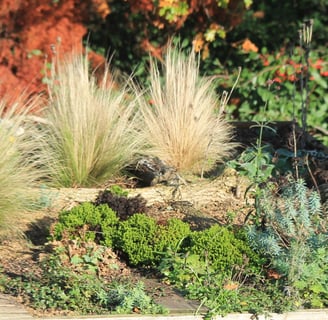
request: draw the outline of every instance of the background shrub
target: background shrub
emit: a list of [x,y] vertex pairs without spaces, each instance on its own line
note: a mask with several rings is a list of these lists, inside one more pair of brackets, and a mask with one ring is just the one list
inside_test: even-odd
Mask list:
[[[135,66],[137,75],[142,82],[146,82],[149,58],[149,53],[160,60],[168,41],[176,36],[183,40],[184,45],[190,48],[194,45],[195,49],[200,52],[202,56],[212,62],[226,55],[228,41],[227,36],[240,22],[253,1],[247,0],[225,1],[210,0],[205,3],[200,1],[183,1],[159,2],[147,0],[137,2],[132,0],[126,1],[114,0],[109,3],[111,11],[105,20],[100,21],[96,19],[89,25],[92,37],[86,37],[94,49],[103,53],[114,50],[116,58],[114,62],[115,66],[121,70],[130,73]],[[206,70],[208,74],[213,68],[213,64]]]
[[[307,123],[310,133],[321,140],[326,144],[328,143],[325,133],[328,128],[328,103],[324,93],[327,89],[328,64],[322,51],[313,49],[311,50],[309,62],[309,69],[306,65],[304,57],[304,51],[298,47],[291,52],[282,49],[279,53],[269,53],[265,48],[260,52],[253,52],[248,55],[243,68],[238,85],[234,91],[231,100],[228,102],[227,111],[231,119],[235,120],[250,121],[261,121],[265,120],[276,121],[290,121],[294,119],[301,125],[302,112],[301,108],[304,97],[304,92],[300,89],[304,86],[306,77],[308,77],[309,93],[307,115]],[[233,87],[233,78],[228,82],[223,79],[219,79],[218,83],[223,86]],[[309,74],[307,76],[304,70],[308,70]]]

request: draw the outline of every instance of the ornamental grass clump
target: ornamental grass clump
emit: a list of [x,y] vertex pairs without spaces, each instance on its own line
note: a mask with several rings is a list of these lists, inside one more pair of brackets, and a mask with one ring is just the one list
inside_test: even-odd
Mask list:
[[138,147],[134,126],[136,117],[134,101],[128,87],[129,78],[118,90],[118,79],[109,73],[107,65],[102,78],[98,81],[93,73],[90,73],[88,59],[83,55],[73,54],[69,57],[57,62],[52,71],[52,76],[49,87],[49,104],[44,115],[48,123],[43,129],[46,134],[41,152],[48,155],[49,161],[45,164],[51,171],[49,179],[52,184],[64,187],[97,185],[118,174],[122,168],[130,162]]
[[26,210],[36,194],[34,188],[37,184],[43,172],[38,166],[39,161],[36,154],[37,146],[37,136],[35,124],[29,121],[28,114],[37,104],[37,98],[24,103],[23,101],[24,97],[20,97],[15,103],[9,105],[3,100],[0,101],[0,183],[0,227],[2,230],[14,227],[17,223],[17,215]]
[[234,146],[230,141],[232,136],[232,129],[223,118],[218,99],[213,84],[213,78],[199,76],[199,63],[193,51],[186,57],[181,51],[169,47],[161,70],[154,60],[151,60],[150,69],[150,75],[149,102],[143,99],[141,107],[144,123],[141,127],[143,135],[148,144],[147,154],[158,157],[169,165],[173,166],[181,172],[189,171],[200,172],[229,155]]

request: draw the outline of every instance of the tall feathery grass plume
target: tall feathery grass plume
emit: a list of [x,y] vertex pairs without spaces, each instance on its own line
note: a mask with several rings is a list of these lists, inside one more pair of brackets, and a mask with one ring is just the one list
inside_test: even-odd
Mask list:
[[150,75],[149,102],[144,99],[141,102],[141,110],[144,123],[141,127],[143,136],[149,146],[146,152],[150,155],[158,157],[181,172],[190,172],[199,173],[211,168],[215,162],[221,161],[231,153],[235,146],[231,141],[232,135],[232,127],[224,120],[219,100],[215,91],[213,78],[199,76],[199,61],[193,51],[187,56],[181,51],[169,45],[161,70],[155,60],[151,58],[150,69]]
[[23,94],[17,101],[8,105],[4,98],[0,102],[0,148],[1,152],[0,163],[0,225],[1,233],[13,230],[18,226],[17,221],[27,210],[36,199],[37,195],[36,188],[38,187],[41,177],[45,174],[39,165],[38,148],[38,133],[36,125],[29,117],[30,112],[38,105],[38,98],[27,99]]
[[42,146],[42,153],[48,160],[45,165],[50,169],[49,182],[54,185],[64,187],[85,187],[98,185],[119,174],[120,170],[131,161],[139,147],[135,126],[137,115],[135,105],[135,100],[131,94],[129,87],[130,79],[126,79],[121,87],[117,88],[118,79],[111,75],[108,64],[99,82],[90,68],[88,59],[86,55],[73,53],[64,59],[58,60],[53,65],[51,80],[49,87],[49,104],[46,109],[45,116],[48,123],[43,129],[46,137]]

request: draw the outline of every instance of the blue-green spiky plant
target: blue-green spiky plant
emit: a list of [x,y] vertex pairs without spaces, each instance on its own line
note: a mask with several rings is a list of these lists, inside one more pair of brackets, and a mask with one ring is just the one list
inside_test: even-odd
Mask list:
[[[298,304],[305,303],[301,298],[304,291],[310,288],[297,288],[297,284],[299,280],[309,276],[308,267],[316,263],[314,259],[317,255],[318,251],[326,247],[328,243],[324,217],[322,215],[320,196],[317,192],[309,190],[302,179],[292,181],[282,190],[282,194],[278,196],[271,193],[267,190],[263,191],[263,195],[259,200],[259,211],[261,215],[260,222],[258,225],[254,223],[248,226],[248,237],[252,247],[269,258],[272,266],[275,269],[286,279],[286,288],[288,288],[288,293],[294,297]],[[324,283],[328,284],[328,267],[322,272],[325,274]],[[328,250],[325,250],[325,256],[328,260]]]

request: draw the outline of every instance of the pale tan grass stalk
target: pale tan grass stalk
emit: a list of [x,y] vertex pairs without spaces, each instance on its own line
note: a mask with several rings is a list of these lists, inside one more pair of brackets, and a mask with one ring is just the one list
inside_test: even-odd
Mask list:
[[193,52],[186,56],[176,49],[169,46],[162,69],[162,75],[155,61],[151,59],[150,80],[150,97],[152,105],[143,100],[141,106],[144,122],[141,128],[149,146],[147,153],[157,157],[181,171],[187,171],[202,172],[204,166],[208,167],[216,161],[221,161],[230,154],[234,146],[230,141],[232,136],[231,128],[220,113],[218,97],[215,92],[212,78],[199,77],[199,63]]
[[121,88],[117,90],[115,82],[109,77],[108,68],[105,72],[100,86],[98,86],[96,79],[90,72],[87,57],[82,55],[73,54],[68,58],[58,62],[53,74],[53,83],[49,86],[50,100],[45,116],[50,124],[46,126],[47,140],[43,145],[43,154],[47,154],[51,161],[46,164],[51,170],[50,180],[54,184],[67,187],[74,186],[87,186],[99,184],[119,173],[122,168],[131,161],[138,148],[138,143],[135,133],[135,102],[130,96],[127,83]]
[[7,105],[4,100],[0,101],[0,177],[0,227],[2,230],[6,227],[10,227],[17,226],[17,215],[22,213],[27,210],[35,199],[36,194],[34,187],[38,185],[40,177],[45,173],[38,168],[39,162],[36,152],[38,146],[36,136],[37,134],[35,124],[28,121],[27,115],[35,106],[37,99],[33,99],[26,103],[22,102],[25,97],[21,97],[22,101],[18,101],[12,105]]

